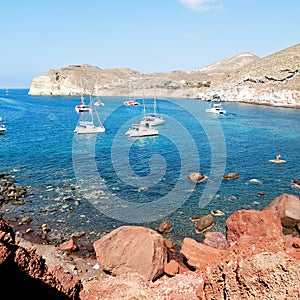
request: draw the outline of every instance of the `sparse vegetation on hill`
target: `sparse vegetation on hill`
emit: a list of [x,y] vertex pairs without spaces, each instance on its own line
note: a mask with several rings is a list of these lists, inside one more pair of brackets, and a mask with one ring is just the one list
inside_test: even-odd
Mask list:
[[72,65],[47,72],[33,80],[29,93],[31,95],[74,95],[95,93],[100,96],[112,96],[151,97],[178,97],[197,98],[206,100],[216,93],[220,96],[222,101],[235,101],[278,106],[300,107],[300,43],[268,56],[261,58],[253,54],[246,52],[240,54],[195,71],[175,71],[168,73],[157,73],[145,74],[126,68],[120,68],[102,69],[98,67],[84,64],[80,65]]

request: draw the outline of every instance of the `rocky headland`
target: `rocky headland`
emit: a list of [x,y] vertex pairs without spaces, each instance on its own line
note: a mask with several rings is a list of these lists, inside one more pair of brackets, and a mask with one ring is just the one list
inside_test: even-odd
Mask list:
[[0,217],[0,283],[3,292],[11,284],[15,285],[13,289],[7,289],[6,294],[12,299],[26,298],[35,299],[165,299],[296,299],[300,299],[300,200],[298,196],[290,194],[281,194],[261,210],[238,210],[226,219],[226,233],[207,231],[202,243],[188,237],[184,239],[181,247],[164,237],[164,232],[171,229],[169,222],[165,220],[159,230],[138,226],[122,226],[107,233],[93,243],[93,250],[88,257],[80,255],[80,246],[73,237],[57,246],[34,243],[21,237],[6,220]]
[[249,52],[245,52],[203,68],[191,71],[184,71],[180,70],[169,73],[158,73],[145,74],[126,68],[101,69],[100,67],[83,64],[69,66],[48,71],[42,75],[33,79],[28,95],[68,95],[93,94],[100,96],[145,97],[171,97],[190,98],[202,100],[210,100],[214,95],[218,95],[221,101],[231,101],[285,107],[300,108],[300,43],[265,57],[259,57]]

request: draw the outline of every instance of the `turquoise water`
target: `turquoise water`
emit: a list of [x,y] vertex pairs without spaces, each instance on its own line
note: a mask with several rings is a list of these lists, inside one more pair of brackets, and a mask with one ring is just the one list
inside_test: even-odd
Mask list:
[[[199,240],[204,236],[195,233],[194,225],[189,217],[206,214],[215,209],[223,211],[225,216],[216,216],[215,230],[225,231],[225,219],[237,209],[261,209],[273,199],[283,193],[300,194],[300,190],[291,184],[291,179],[300,179],[300,111],[295,109],[278,108],[231,103],[223,103],[228,115],[221,116],[205,113],[209,103],[196,100],[178,99],[158,99],[159,112],[165,117],[167,123],[159,128],[159,136],[135,139],[125,136],[126,130],[141,117],[142,107],[128,107],[121,105],[125,98],[117,97],[101,97],[105,107],[96,107],[107,132],[95,136],[75,136],[73,131],[80,117],[73,108],[80,102],[79,96],[58,97],[28,96],[28,90],[0,90],[0,114],[8,131],[0,137],[0,171],[13,174],[18,185],[29,186],[33,196],[22,206],[8,205],[2,208],[2,214],[19,219],[24,216],[33,216],[32,226],[38,227],[45,221],[57,236],[62,232],[66,236],[76,231],[84,231],[88,240],[92,241],[105,232],[124,224],[144,225],[154,229],[162,220],[169,219],[174,227],[167,237],[180,243],[183,237],[189,236]],[[208,176],[208,181],[194,185],[186,178],[189,173],[199,171]],[[223,181],[222,174],[232,172],[241,174],[237,180]],[[274,158],[278,152],[286,162],[277,165],[267,161]],[[147,110],[151,110],[153,99],[145,99]],[[252,183],[250,179],[257,179],[261,183]],[[266,193],[264,197],[259,197],[258,192]]]

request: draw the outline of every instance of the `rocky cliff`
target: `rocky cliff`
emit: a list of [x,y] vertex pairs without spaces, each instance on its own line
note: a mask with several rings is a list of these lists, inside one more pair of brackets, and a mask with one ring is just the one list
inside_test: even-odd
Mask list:
[[300,43],[291,47],[262,58],[247,52],[232,57],[195,71],[174,71],[170,73],[157,73],[145,74],[126,68],[102,69],[98,67],[84,64],[80,65],[72,65],[54,70],[50,70],[38,77],[34,78],[29,91],[29,95],[74,95],[94,93],[99,96],[162,97],[177,97],[196,98],[204,100],[211,99],[212,95],[218,94],[222,101],[234,101],[288,107],[300,107]]

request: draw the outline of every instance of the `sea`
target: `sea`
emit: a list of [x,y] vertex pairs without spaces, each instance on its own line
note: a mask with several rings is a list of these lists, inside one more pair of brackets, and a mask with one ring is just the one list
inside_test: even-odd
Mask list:
[[[202,242],[205,233],[197,233],[192,218],[218,211],[221,215],[214,215],[216,222],[210,231],[226,232],[226,219],[237,210],[246,209],[260,210],[275,198],[284,193],[300,195],[300,188],[291,181],[300,179],[300,110],[296,109],[236,103],[223,102],[222,106],[227,112],[224,116],[205,112],[212,103],[195,99],[173,98],[157,98],[157,112],[165,118],[165,124],[158,127],[159,135],[148,137],[130,138],[125,134],[132,124],[139,122],[145,109],[149,113],[153,112],[153,99],[136,99],[142,105],[129,107],[123,105],[127,97],[99,97],[105,106],[95,107],[106,132],[97,135],[91,134],[76,135],[74,129],[83,116],[75,112],[75,105],[80,103],[80,96],[30,96],[27,89],[0,89],[0,116],[8,131],[0,136],[0,173],[8,173],[13,177],[16,185],[25,186],[31,195],[26,198],[23,205],[4,204],[0,209],[0,215],[21,224],[23,219],[30,218],[29,230],[39,234],[42,224],[47,223],[50,238],[55,244],[67,240],[72,236],[84,236],[85,241],[91,243],[112,230],[124,225],[136,225],[156,229],[162,221],[168,220],[172,226],[171,231],[164,233],[165,237],[181,245],[186,236]],[[190,181],[187,176],[197,171],[208,177],[204,182],[196,183]],[[240,176],[232,180],[223,180],[223,174],[236,173]],[[285,162],[278,164],[270,162],[278,153]],[[89,103],[89,96],[84,100]]]

